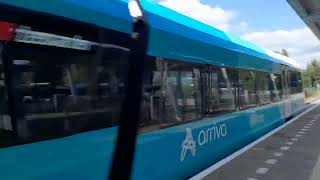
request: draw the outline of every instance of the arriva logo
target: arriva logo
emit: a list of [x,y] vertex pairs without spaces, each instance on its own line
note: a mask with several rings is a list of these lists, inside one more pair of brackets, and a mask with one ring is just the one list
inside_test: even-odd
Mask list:
[[210,143],[214,141],[216,141],[223,137],[227,136],[227,125],[224,123],[219,125],[214,124],[213,126],[208,128],[205,130],[201,130],[196,137],[197,137],[197,141],[194,140],[191,128],[187,128],[186,131],[186,136],[184,140],[181,145],[182,149],[180,159],[181,162],[183,162],[189,151],[191,152],[192,156],[195,156],[196,154],[196,146],[203,146]]
[[181,163],[185,158],[189,150],[190,152],[191,150],[192,156],[195,156],[196,154],[196,143],[193,139],[192,130],[189,128],[187,128],[186,131],[186,137],[184,141],[182,143],[182,150],[180,158]]

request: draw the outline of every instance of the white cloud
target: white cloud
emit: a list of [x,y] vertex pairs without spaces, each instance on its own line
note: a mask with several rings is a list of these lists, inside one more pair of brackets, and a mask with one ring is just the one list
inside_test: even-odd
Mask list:
[[246,21],[241,21],[237,24],[231,26],[235,26],[233,27],[232,28],[232,32],[237,33],[235,34],[244,33],[248,31],[249,24],[248,26],[248,23]]
[[241,36],[244,39],[250,41],[268,49],[272,50],[281,51],[283,48],[288,50],[290,57],[296,60],[301,66],[305,68],[307,63],[311,61],[312,59],[316,58],[320,58],[320,42],[307,27],[304,28],[288,30],[281,30],[271,31],[257,32],[247,33]]
[[315,58],[320,58],[320,42],[307,27],[298,29],[282,30],[269,31],[257,32],[248,32],[250,25],[245,21],[234,21],[237,17],[236,11],[232,10],[228,10],[224,9],[217,5],[216,6],[212,6],[202,3],[201,0],[160,0],[159,4],[161,4],[167,7],[180,13],[205,23],[221,30],[234,33],[235,34],[243,34],[241,37],[244,39],[252,42],[270,50],[281,51],[282,48],[287,49],[289,53],[291,58],[294,59],[304,68],[308,62]]
[[230,10],[226,10],[218,6],[214,6],[214,7],[201,3],[200,0],[164,0],[159,2],[159,4],[161,4],[167,7],[180,13],[198,20],[207,24],[215,27],[221,30],[228,31],[230,27],[230,21],[236,17],[236,13],[235,12]]

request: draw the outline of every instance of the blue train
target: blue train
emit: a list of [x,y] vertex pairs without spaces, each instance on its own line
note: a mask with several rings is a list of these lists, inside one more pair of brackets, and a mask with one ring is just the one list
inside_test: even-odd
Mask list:
[[[133,21],[129,13],[127,0],[48,0],[44,1],[30,0],[0,0],[0,105],[0,179],[106,179],[109,173],[117,134],[120,113],[126,90],[127,71]],[[141,115],[132,179],[185,179],[190,177],[260,137],[302,111],[304,107],[304,98],[300,69],[292,60],[235,37],[147,0],[142,0],[142,5],[145,10],[150,27],[150,38],[145,66]]]

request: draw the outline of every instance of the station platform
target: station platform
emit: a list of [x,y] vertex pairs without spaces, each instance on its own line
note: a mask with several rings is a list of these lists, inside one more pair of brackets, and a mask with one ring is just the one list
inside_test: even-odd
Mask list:
[[240,150],[229,157],[221,161],[192,178],[192,180],[200,179],[209,180],[320,180],[320,99],[309,104],[304,112],[295,118],[290,120],[282,126],[276,129],[260,139],[260,142],[254,143],[246,149]]

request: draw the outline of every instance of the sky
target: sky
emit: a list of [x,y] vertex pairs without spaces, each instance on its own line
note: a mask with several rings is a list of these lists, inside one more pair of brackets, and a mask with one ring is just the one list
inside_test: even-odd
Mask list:
[[261,47],[276,51],[281,51],[282,48],[287,49],[291,58],[296,60],[304,69],[310,61],[316,58],[320,58],[320,42],[299,17],[287,2],[286,0],[157,0],[157,2],[180,13],[191,17],[224,31],[237,36],[261,46]]

